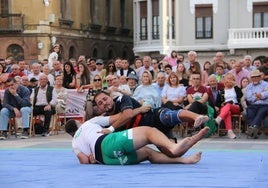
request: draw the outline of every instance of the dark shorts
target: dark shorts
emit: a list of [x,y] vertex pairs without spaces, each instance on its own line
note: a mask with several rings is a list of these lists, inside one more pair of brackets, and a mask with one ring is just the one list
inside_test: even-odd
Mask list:
[[179,112],[180,114],[181,110],[171,110],[167,108],[165,108],[161,110],[159,117],[160,120],[163,125],[168,127],[171,128],[172,128],[177,125],[183,122],[179,119]]

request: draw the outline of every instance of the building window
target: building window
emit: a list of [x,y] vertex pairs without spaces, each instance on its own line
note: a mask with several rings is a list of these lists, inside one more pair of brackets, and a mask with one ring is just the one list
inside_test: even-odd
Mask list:
[[159,16],[159,0],[152,0],[152,39],[159,39],[159,24],[160,26],[159,19],[160,21]]
[[212,5],[210,4],[208,5],[196,5],[195,10],[195,25],[196,25],[195,29],[195,33],[196,39],[205,39],[212,38],[213,36],[213,18]]
[[268,4],[267,2],[265,3],[254,3],[253,6],[253,27],[255,28],[268,27]]
[[16,59],[24,59],[24,51],[22,47],[16,44],[14,44],[10,45],[7,49],[7,54],[8,58],[10,56],[12,56]]
[[127,9],[125,7],[125,0],[120,0],[120,11],[121,9],[120,14],[120,18],[121,28],[125,28],[125,12]]
[[110,0],[106,0],[106,12],[105,10],[106,16],[105,18],[106,22],[106,26],[110,26],[111,11],[111,1]]
[[0,7],[1,9],[0,12],[1,10],[0,14],[9,14],[9,0],[0,0]]
[[148,28],[147,23],[147,3],[146,1],[144,2],[140,2],[140,40],[146,40],[148,39],[147,32]]

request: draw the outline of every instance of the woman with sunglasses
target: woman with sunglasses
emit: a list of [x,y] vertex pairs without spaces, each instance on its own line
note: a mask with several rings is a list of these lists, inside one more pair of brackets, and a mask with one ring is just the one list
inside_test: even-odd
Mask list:
[[104,87],[108,87],[107,80],[106,82],[106,77],[109,75],[115,75],[116,77],[117,73],[116,68],[113,60],[112,59],[108,61],[106,66],[104,70],[100,73],[100,75],[102,79],[102,83]]
[[100,76],[98,74],[93,77],[93,82],[92,86],[94,86],[88,90],[88,93],[86,98],[86,102],[85,111],[86,111],[85,116],[85,121],[92,118],[93,117],[102,113],[98,111],[98,109],[92,101],[93,101],[94,97],[95,96],[97,92],[104,91],[108,88],[107,87],[103,87],[102,80]]

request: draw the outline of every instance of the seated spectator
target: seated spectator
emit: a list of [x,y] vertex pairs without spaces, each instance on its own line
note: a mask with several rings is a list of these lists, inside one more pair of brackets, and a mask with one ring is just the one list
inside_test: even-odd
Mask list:
[[106,78],[107,88],[111,87],[112,86],[112,82],[115,76],[116,75],[107,75]]
[[56,91],[53,87],[48,85],[48,79],[47,75],[41,73],[39,81],[39,87],[35,88],[31,95],[31,99],[33,100],[33,116],[40,115],[44,115],[45,119],[44,120],[44,125],[42,133],[42,136],[49,136],[49,127],[51,118],[54,113],[55,115],[55,107],[57,104],[57,95]]
[[217,82],[221,82],[224,76],[224,69],[222,65],[218,64],[217,63],[215,70],[215,75]]
[[29,85],[29,83],[28,76],[23,76],[21,79],[21,85],[27,88],[28,88],[28,90],[30,91],[30,95],[32,93],[32,89]]
[[33,63],[31,67],[32,69],[31,73],[28,75],[28,79],[31,80],[33,77],[37,80],[39,80],[39,76],[42,74],[41,71],[41,65],[38,63]]
[[241,80],[243,77],[247,77],[249,78],[250,76],[249,71],[245,69],[243,69],[243,60],[239,60],[241,61],[238,61],[234,64],[233,69],[229,71],[230,73],[234,75],[236,83],[237,86],[240,87],[241,87]]
[[[47,75],[49,81],[49,85],[52,86],[54,86],[55,82],[55,76],[53,76],[50,72],[49,65],[47,64],[48,65],[44,65],[42,68],[42,72],[46,75]],[[61,74],[56,74],[59,75]]]
[[172,110],[176,110],[183,109],[183,105],[184,99],[186,96],[186,91],[184,86],[179,85],[179,80],[177,74],[173,72],[172,71],[168,77],[168,81],[167,79],[168,84],[163,88],[161,96],[162,98],[162,106],[168,108]]
[[132,96],[134,92],[138,85],[138,77],[134,74],[129,74],[127,78],[127,83],[131,91],[131,96]]
[[19,65],[15,64],[14,63],[11,67],[11,71],[8,76],[10,79],[11,77],[14,78],[17,76],[21,77],[26,75],[24,73],[20,71],[20,69]]
[[95,116],[102,114],[102,112],[100,112],[96,106],[96,104],[92,102],[94,98],[94,97],[98,92],[102,91],[106,91],[107,89],[107,87],[103,87],[102,84],[102,80],[100,76],[98,74],[93,77],[93,87],[88,90],[88,93],[86,97],[85,114],[85,121],[90,119]]
[[202,69],[199,62],[193,62],[192,64],[191,62],[190,69],[188,71],[188,75],[191,75],[193,73],[200,73],[201,77],[201,85],[203,86],[207,86],[207,81],[208,75],[206,71],[202,70]]
[[187,73],[186,74],[186,70],[183,63],[181,62],[180,61],[177,65],[176,70],[177,71],[175,71],[177,75],[179,80],[179,84],[180,84],[187,87],[189,82],[189,77]]
[[268,109],[268,83],[261,78],[261,72],[258,70],[253,70],[251,73],[251,81],[252,81],[246,88],[246,99],[248,103],[246,113],[246,117],[249,128],[248,127],[247,135],[252,137],[256,139],[257,137],[258,139],[258,131],[260,127],[262,122],[267,115]]
[[9,73],[5,73],[5,68],[4,63],[0,63],[0,87],[1,91],[3,89],[5,89],[5,85],[6,81],[8,78]]
[[121,64],[122,65],[120,69],[118,70],[117,71],[117,77],[125,76],[126,78],[130,73],[135,74],[137,73],[134,71],[135,70],[131,68],[128,60],[126,59],[122,59]]
[[130,96],[131,94],[131,92],[129,86],[127,84],[121,85],[120,82],[119,78],[117,76],[113,76],[112,82],[112,86],[107,89],[107,91],[113,99],[114,98],[115,98],[119,96],[126,95]]
[[162,71],[160,71],[159,73],[158,71],[156,83],[153,83],[154,87],[155,85],[158,91],[159,96],[161,96],[163,88],[167,85],[166,80],[166,76],[164,72]]
[[236,84],[234,76],[230,73],[227,73],[224,78],[224,89],[220,93],[221,96],[217,98],[216,105],[219,109],[220,107],[220,112],[215,121],[219,126],[222,120],[223,122],[224,120],[226,131],[227,129],[227,134],[230,139],[236,139],[236,135],[234,133],[232,129],[232,122],[231,117],[233,114],[237,115],[241,113],[242,109],[240,105],[240,101],[242,96],[243,95],[241,90]]
[[157,108],[161,106],[161,97],[158,93],[157,88],[153,85],[152,84],[152,76],[150,72],[149,71],[145,71],[143,72],[141,80],[142,84],[137,87],[133,95],[133,98],[138,101],[141,105],[148,105],[148,103],[151,107],[153,109]]
[[263,80],[268,82],[268,57],[266,57],[265,59],[264,57],[263,64],[262,66],[257,69],[261,71],[260,72],[264,73],[263,74]]
[[9,120],[9,118],[14,117],[22,117],[22,122],[23,132],[21,136],[22,139],[28,138],[29,121],[31,112],[30,94],[29,90],[25,87],[18,84],[15,79],[11,77],[12,78],[8,78],[7,83],[7,88],[4,93],[3,106],[0,113],[0,119],[1,125],[0,130],[4,132],[3,133],[0,137],[0,139],[6,139],[7,137],[7,128]]
[[63,75],[57,75],[55,79],[54,91],[55,90],[57,94],[57,100],[58,102],[55,108],[57,114],[62,114],[66,112],[66,102],[68,93],[66,88],[63,87]]

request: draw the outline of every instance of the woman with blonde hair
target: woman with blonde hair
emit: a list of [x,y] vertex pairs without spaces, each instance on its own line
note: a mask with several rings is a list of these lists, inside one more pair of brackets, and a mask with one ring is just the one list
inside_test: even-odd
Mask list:
[[232,125],[231,116],[234,114],[240,114],[242,110],[242,108],[240,105],[240,101],[243,94],[241,90],[236,84],[235,78],[231,73],[227,73],[224,78],[223,81],[224,85],[224,89],[220,91],[220,98],[219,96],[216,102],[216,106],[220,108],[220,112],[215,121],[219,126],[222,120],[223,122],[224,120],[226,131],[227,129],[227,134],[230,139],[235,139],[236,137],[232,129]]
[[150,72],[151,71],[144,71],[141,78],[141,82],[142,84],[138,86],[135,90],[133,94],[133,98],[137,100],[141,105],[151,105],[151,108],[157,108],[161,106],[161,96],[159,96],[158,90],[156,86],[152,84],[152,76]]
[[163,88],[161,96],[162,98],[162,106],[165,107],[166,107],[172,110],[178,110],[183,108],[183,105],[184,99],[186,96],[186,92],[185,87],[180,85],[179,83],[179,79],[176,73],[175,72],[171,72],[168,77],[167,80],[168,84]]

